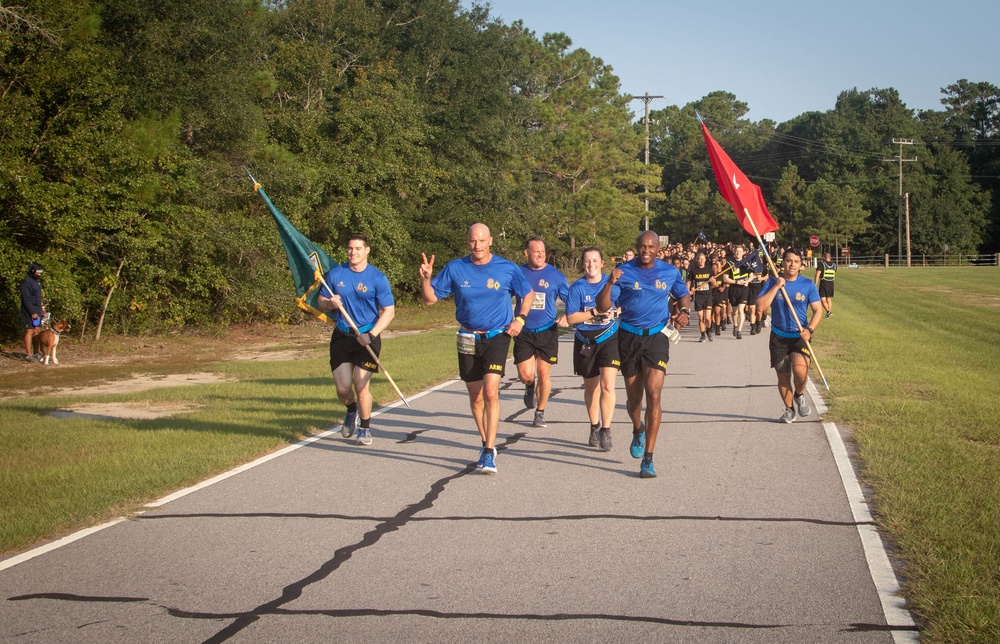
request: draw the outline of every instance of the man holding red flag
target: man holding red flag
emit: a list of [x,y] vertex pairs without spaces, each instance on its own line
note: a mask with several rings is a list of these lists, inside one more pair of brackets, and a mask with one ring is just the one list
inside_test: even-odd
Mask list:
[[[777,230],[778,226],[767,210],[760,188],[746,177],[714,139],[699,116],[710,160],[722,195],[732,206],[741,224],[746,231],[756,237],[758,243],[764,250],[769,266],[777,279],[778,273],[763,243],[762,235]],[[804,320],[804,310],[800,316],[793,311],[795,307],[784,288],[784,283],[777,285],[787,306],[786,312],[791,320]],[[829,389],[828,385],[807,337],[803,339],[802,339],[825,386]],[[758,310],[766,311],[767,307],[774,298],[773,294],[763,305],[759,298],[763,296],[763,288],[762,294],[758,299]],[[776,316],[780,307],[776,307],[771,316]],[[801,255],[792,253],[799,258],[801,269]]]
[[[778,292],[784,287],[794,307],[774,306],[772,312],[772,326],[769,344],[771,367],[776,369],[779,393],[785,405],[785,410],[778,422],[792,423],[796,417],[796,407],[800,417],[811,415],[811,409],[805,399],[804,394],[812,352],[808,344],[823,318],[818,290],[812,280],[800,274],[802,263],[801,252],[789,247],[784,253],[782,274],[767,279],[757,300],[758,306],[765,309],[770,306]],[[808,322],[806,317],[807,309],[811,309],[812,314]]]

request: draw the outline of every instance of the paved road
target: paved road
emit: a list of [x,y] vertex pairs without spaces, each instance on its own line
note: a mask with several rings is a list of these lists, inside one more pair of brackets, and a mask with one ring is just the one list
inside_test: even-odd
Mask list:
[[630,458],[622,379],[611,453],[590,448],[580,379],[571,374],[571,336],[564,336],[545,428],[533,429],[511,366],[504,382],[497,476],[475,473],[479,441],[470,418],[464,386],[456,381],[412,401],[413,411],[394,407],[374,418],[375,443],[361,448],[335,433],[0,573],[0,640],[21,642],[374,641],[439,642],[473,641],[892,642],[841,477],[818,416],[789,425],[774,422],[782,409],[767,362],[766,335],[737,340],[728,334],[702,345],[690,329],[674,348],[664,391],[665,416],[656,451],[657,479],[638,479],[638,461]]

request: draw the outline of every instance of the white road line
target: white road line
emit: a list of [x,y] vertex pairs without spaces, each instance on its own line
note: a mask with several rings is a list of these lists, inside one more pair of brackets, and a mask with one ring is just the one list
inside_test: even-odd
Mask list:
[[107,523],[82,530],[47,544],[38,547],[16,556],[0,561],[0,572],[36,557],[64,546],[90,535],[110,527],[126,520],[125,518],[118,518]]
[[[178,491],[145,505],[146,508],[156,508],[217,483],[298,449],[332,434],[337,429],[330,429],[264,456],[187,488]],[[127,520],[125,516],[100,525],[85,529],[0,562],[0,572],[39,556]],[[452,379],[416,394],[407,400],[412,401],[451,385],[458,379]],[[403,404],[401,400],[373,411],[372,417],[396,408]]]
[[[905,631],[892,631],[893,640],[898,644],[920,642],[915,623],[900,593],[900,586],[881,538],[877,531],[840,432],[834,423],[824,422],[823,427],[840,475],[858,531],[872,580],[876,588],[885,618],[888,625],[914,629]],[[809,379],[807,389],[814,402],[817,414],[821,416],[827,413],[828,409],[813,381]]]

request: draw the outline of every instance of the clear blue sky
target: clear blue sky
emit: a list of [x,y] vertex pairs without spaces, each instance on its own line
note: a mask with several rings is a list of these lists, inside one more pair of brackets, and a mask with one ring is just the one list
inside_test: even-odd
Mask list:
[[[847,89],[895,88],[909,109],[942,109],[940,89],[963,79],[1000,85],[1000,0],[909,0],[802,0],[794,1],[762,0],[701,2],[660,0],[633,3],[610,0],[490,0],[491,14],[509,23],[519,19],[540,38],[546,32],[565,32],[574,43],[610,65],[621,81],[622,93],[660,95],[666,97],[652,102],[651,109],[687,104],[717,90],[729,91],[751,108],[747,118],[756,121],[769,118],[780,123],[808,111],[833,109],[838,94]],[[642,102],[634,101],[633,110],[640,114]],[[461,0],[463,7],[471,6],[473,0]]]

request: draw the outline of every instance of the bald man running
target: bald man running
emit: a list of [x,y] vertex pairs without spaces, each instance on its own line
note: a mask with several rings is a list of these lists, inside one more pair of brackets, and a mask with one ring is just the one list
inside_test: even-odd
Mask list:
[[[627,412],[633,423],[633,439],[629,451],[634,458],[642,458],[639,476],[644,479],[657,476],[652,461],[662,415],[661,394],[669,356],[670,341],[662,332],[671,316],[670,305],[671,295],[680,305],[677,326],[686,326],[689,321],[690,294],[679,271],[674,266],[657,259],[660,238],[654,231],[646,231],[638,237],[635,258],[615,268],[596,299],[596,311],[602,315],[610,310],[614,299],[620,308],[619,323],[619,349],[622,373],[626,386]],[[645,416],[642,409],[644,398],[646,403]]]
[[[469,256],[449,261],[432,281],[434,255],[428,260],[425,253],[420,269],[422,300],[428,306],[451,295],[455,296],[456,318],[460,326],[457,338],[459,375],[466,384],[473,417],[482,440],[482,448],[477,466],[482,473],[493,474],[497,472],[495,443],[500,419],[499,386],[505,372],[505,366],[512,337],[517,336],[522,330],[534,299],[534,293],[518,266],[491,253],[492,237],[488,227],[480,222],[469,227],[467,242],[470,250]],[[522,298],[518,316],[514,317],[511,296]]]

